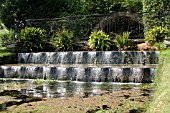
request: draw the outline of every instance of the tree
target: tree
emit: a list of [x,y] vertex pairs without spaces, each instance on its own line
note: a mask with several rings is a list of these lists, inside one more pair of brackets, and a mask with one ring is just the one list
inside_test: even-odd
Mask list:
[[140,0],[124,0],[121,4],[122,10],[124,11],[137,12],[141,12],[142,10],[142,1]]
[[9,28],[14,28],[14,20],[21,21],[30,18],[55,18],[60,16],[60,11],[61,13],[62,9],[66,9],[67,2],[69,2],[69,0],[7,0],[1,5],[2,11],[2,16],[1,18],[4,24]]
[[145,12],[143,16],[143,21],[145,28],[145,32],[146,32],[150,29],[151,29],[155,26],[170,26],[168,25],[170,21],[170,17],[166,16],[166,12],[162,10],[170,10],[170,2],[167,0],[142,0],[143,6],[143,12]]
[[141,10],[141,0],[1,0],[0,3],[2,3],[0,7],[1,7],[1,14],[2,14],[1,18],[3,23],[9,28],[15,28],[14,24],[23,22],[23,20],[27,19],[52,18],[59,18],[65,16],[76,15],[80,15],[97,14],[103,14],[116,12],[120,11],[124,11],[137,12]]

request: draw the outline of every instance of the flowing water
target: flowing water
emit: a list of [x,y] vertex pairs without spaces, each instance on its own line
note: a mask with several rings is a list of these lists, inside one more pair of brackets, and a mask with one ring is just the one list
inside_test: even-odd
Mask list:
[[144,52],[138,51],[111,51],[103,52],[97,51],[99,52],[53,52],[35,53],[18,53],[18,61],[19,63],[23,63],[44,64],[144,64],[142,63],[149,64],[157,64],[158,62],[158,56],[159,52],[157,51],[142,51]]
[[46,98],[55,97],[70,97],[76,94],[82,94],[86,96],[90,96],[101,95],[98,92],[104,91],[111,92],[122,90],[124,88],[136,89],[141,89],[141,83],[152,83],[156,74],[156,70],[158,62],[158,51],[145,51],[141,52],[137,51],[110,51],[104,52],[98,51],[92,52],[56,52],[22,53],[18,53],[18,64],[14,64],[4,65],[0,66],[0,91],[9,90],[19,90],[23,94],[33,96]]
[[76,94],[88,97],[93,96],[97,96],[101,95],[103,91],[106,92],[110,93],[124,89],[139,89],[141,88],[141,84],[139,83],[118,83],[110,82],[106,83],[90,82],[80,82],[62,81],[57,81],[39,80],[35,80],[17,79],[1,79],[0,82],[0,91],[9,90],[15,90],[19,91],[23,94],[30,96],[45,98],[62,98],[71,97]]
[[60,64],[56,65],[36,64],[32,65],[28,64],[19,64],[15,65],[5,65],[0,67],[0,78],[13,78],[32,79],[43,79],[62,80],[80,81],[85,82],[136,82],[134,83],[143,82],[152,82],[156,72],[156,68],[158,66],[153,64],[151,65],[138,65],[140,64],[134,65],[130,64],[130,65],[101,65],[73,64],[68,65],[64,64],[62,65]]

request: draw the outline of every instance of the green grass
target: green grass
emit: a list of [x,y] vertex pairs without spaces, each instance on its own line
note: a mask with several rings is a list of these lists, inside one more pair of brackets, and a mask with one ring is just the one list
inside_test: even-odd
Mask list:
[[12,53],[6,50],[6,47],[0,47],[0,57],[11,55]]
[[166,49],[168,50],[163,51],[160,53],[160,57],[159,57],[160,59],[158,67],[157,72],[155,79],[156,90],[153,96],[152,102],[151,102],[149,107],[147,111],[147,113],[169,113],[170,111],[170,71],[169,73],[170,67],[170,49]]

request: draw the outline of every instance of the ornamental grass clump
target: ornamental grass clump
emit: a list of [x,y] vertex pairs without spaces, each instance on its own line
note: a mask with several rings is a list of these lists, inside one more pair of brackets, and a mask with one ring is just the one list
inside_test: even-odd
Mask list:
[[152,44],[152,45],[156,43],[157,42],[163,42],[166,36],[168,36],[169,32],[168,28],[166,27],[158,26],[156,26],[154,27],[147,32],[146,31],[145,40],[146,41]]
[[133,47],[133,43],[130,39],[129,41],[130,32],[123,32],[123,34],[116,34],[115,41],[116,39],[116,46],[118,49],[119,50],[126,50]]
[[110,49],[110,45],[111,45],[109,36],[106,34],[101,30],[97,31],[91,33],[89,38],[88,43],[91,49],[104,51],[105,50],[109,50]]
[[164,41],[167,36],[168,38],[169,32],[169,31],[167,27],[157,26],[154,27],[147,32],[146,33],[145,37],[145,41],[149,43],[153,46],[157,48],[157,50],[164,50],[166,48],[165,45]]

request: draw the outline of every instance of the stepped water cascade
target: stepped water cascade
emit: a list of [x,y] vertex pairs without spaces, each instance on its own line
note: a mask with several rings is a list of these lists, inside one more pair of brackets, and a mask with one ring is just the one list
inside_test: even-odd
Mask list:
[[156,73],[156,69],[158,62],[158,57],[159,51],[142,51],[144,52],[136,51],[108,51],[104,52],[100,51],[91,51],[87,52],[87,51],[82,52],[76,51],[78,52],[50,52],[28,53],[18,53],[18,64],[0,66],[0,78],[11,78],[34,79],[41,79],[64,80],[78,81],[89,82],[133,82],[137,83],[146,82],[152,82],[154,77]]
[[112,52],[108,51],[110,52],[54,52],[36,53],[19,53],[18,56],[18,62],[21,63],[27,63],[32,64],[30,63],[37,64],[96,64],[94,63],[103,64],[143,64],[144,62],[147,64],[157,64],[158,62],[158,51],[145,51],[141,52],[137,51],[116,51]]

